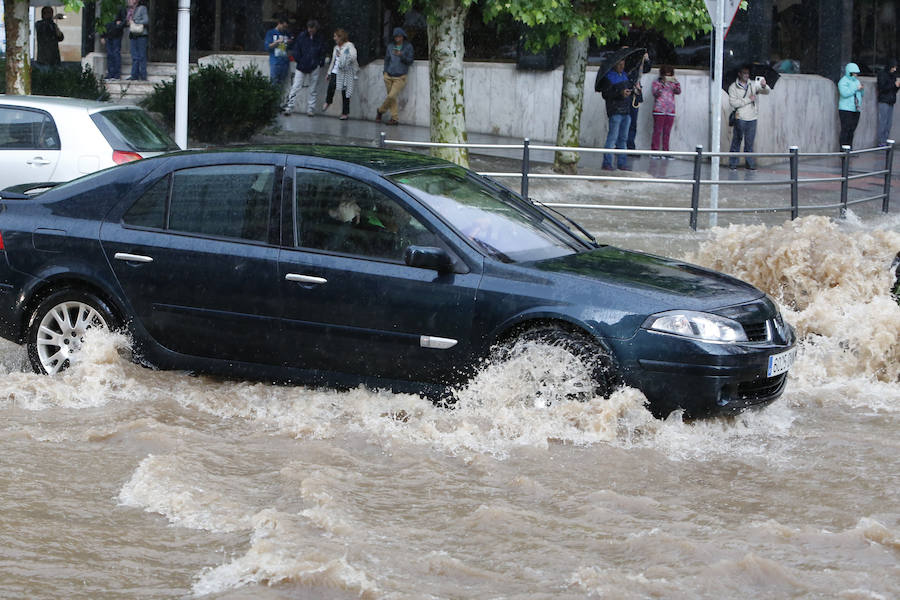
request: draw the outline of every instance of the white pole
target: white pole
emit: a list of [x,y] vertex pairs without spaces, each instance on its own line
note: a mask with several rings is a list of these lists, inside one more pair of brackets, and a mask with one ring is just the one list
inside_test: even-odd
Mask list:
[[187,149],[187,122],[188,100],[189,50],[190,22],[190,0],[178,0],[177,31],[176,82],[175,131],[176,142],[181,149]]
[[[714,75],[712,87],[710,91],[711,121],[711,152],[716,153],[720,152],[722,87],[724,51],[725,22],[724,0],[716,0],[716,14],[714,22],[715,34],[714,61]],[[718,184],[713,182],[710,189],[710,208],[714,211],[718,208]],[[711,179],[715,182],[719,180],[720,159],[714,156],[711,160]],[[717,223],[717,212],[710,213],[709,227],[715,227]]]

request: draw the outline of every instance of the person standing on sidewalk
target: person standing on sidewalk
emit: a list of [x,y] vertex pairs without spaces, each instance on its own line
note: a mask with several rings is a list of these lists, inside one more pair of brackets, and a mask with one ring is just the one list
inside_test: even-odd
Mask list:
[[121,55],[122,39],[125,27],[127,16],[127,11],[123,5],[118,11],[113,21],[106,24],[105,31],[101,39],[101,43],[105,43],[106,47],[107,61],[107,70],[106,79],[115,80],[121,78]]
[[414,50],[412,45],[407,39],[405,31],[400,27],[396,27],[393,31],[393,44],[388,46],[384,62],[383,75],[387,96],[383,103],[376,111],[376,122],[382,122],[382,115],[390,111],[391,117],[385,124],[389,125],[398,125],[399,108],[398,97],[407,84],[408,70],[414,59]]
[[897,72],[897,59],[890,59],[884,69],[877,74],[877,126],[876,147],[886,146],[891,130],[895,103],[898,90],[900,86],[900,76]]
[[859,81],[857,76],[860,72],[858,65],[851,62],[846,65],[844,75],[838,82],[839,99],[838,108],[840,124],[839,146],[852,146],[853,136],[859,121],[863,92],[864,94],[863,84]]
[[302,88],[307,88],[307,116],[314,116],[318,97],[317,90],[321,68],[324,64],[326,55],[325,45],[324,41],[318,33],[319,25],[318,20],[312,19],[307,22],[306,32],[300,35],[294,42],[294,57],[296,68],[292,85],[284,112],[286,116],[291,114],[295,105],[297,96]]
[[63,41],[64,36],[58,27],[54,19],[54,9],[49,6],[44,6],[41,10],[41,19],[35,23],[35,36],[37,47],[37,54],[34,63],[54,67],[61,65],[61,58],[59,48],[59,42]]
[[149,27],[149,14],[147,6],[147,0],[136,0],[134,11],[130,18],[129,25],[130,50],[132,61],[131,75],[130,80],[147,81],[147,71]]
[[289,71],[289,49],[294,40],[289,32],[289,26],[287,17],[281,15],[276,18],[276,26],[268,31],[265,36],[265,46],[269,56],[270,78],[271,83],[281,91]]
[[[632,104],[633,84],[624,70],[625,60],[621,60],[606,74],[607,84],[602,94],[606,104],[606,110],[609,120],[608,133],[605,145],[606,148],[626,149],[627,139],[630,125]],[[630,171],[627,154],[618,154],[617,163],[618,170]],[[613,154],[605,153],[603,159],[602,170],[613,170]]]
[[[675,113],[675,95],[681,94],[681,85],[674,76],[674,68],[670,65],[662,65],[659,70],[660,75],[652,84],[652,94],[654,98],[654,103],[652,112],[654,121],[651,145],[651,150],[668,152],[671,130],[674,123]],[[651,158],[673,158],[670,156],[651,155]]]
[[[735,153],[741,152],[742,140],[744,153],[753,153],[759,111],[757,100],[759,94],[769,94],[770,90],[764,77],[758,77],[751,81],[749,66],[744,66],[739,70],[737,79],[729,86],[728,93],[730,106],[736,113],[730,152]],[[746,157],[746,169],[751,170],[756,170],[756,165],[753,157]],[[729,160],[729,168],[733,170],[737,169],[739,158],[733,155]]]

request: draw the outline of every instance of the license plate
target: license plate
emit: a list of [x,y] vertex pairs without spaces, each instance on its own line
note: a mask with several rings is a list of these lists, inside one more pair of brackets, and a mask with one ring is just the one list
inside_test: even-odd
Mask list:
[[773,377],[789,370],[793,363],[796,355],[796,348],[793,348],[785,352],[773,355],[768,358],[767,377]]

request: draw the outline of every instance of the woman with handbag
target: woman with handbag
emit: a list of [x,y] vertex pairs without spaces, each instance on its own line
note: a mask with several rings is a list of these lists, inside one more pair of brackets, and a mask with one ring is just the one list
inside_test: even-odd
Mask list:
[[132,61],[131,77],[128,79],[143,81],[147,80],[147,57],[149,14],[147,7],[147,0],[137,0],[133,14],[129,20],[129,28],[130,50]]
[[357,59],[357,52],[353,43],[349,41],[347,32],[341,28],[337,28],[333,35],[335,46],[333,50],[328,78],[328,85],[326,95],[326,101],[323,107],[323,111],[327,110],[333,102],[336,90],[340,90],[342,98],[342,108],[340,119],[346,121],[349,117],[349,104],[354,88],[355,81],[358,76],[359,66]]

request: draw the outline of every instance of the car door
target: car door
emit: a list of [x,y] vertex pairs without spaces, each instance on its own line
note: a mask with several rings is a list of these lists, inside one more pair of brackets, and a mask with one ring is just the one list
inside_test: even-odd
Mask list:
[[434,227],[410,202],[382,187],[352,177],[328,171],[298,167],[287,171],[293,178],[293,199],[282,211],[291,220],[293,247],[283,247],[279,260],[279,276],[284,298],[283,329],[287,346],[283,357],[294,366],[401,380],[440,381],[471,359],[473,313],[480,273],[466,268],[447,273],[405,265],[402,254],[409,244],[450,248]]
[[52,181],[53,174],[59,160],[60,150],[60,141],[56,126],[51,116],[43,111],[27,108],[8,106],[0,106],[0,189],[19,184]]
[[278,242],[269,238],[278,233],[277,216],[281,169],[273,159],[242,163],[229,156],[227,163],[198,164],[164,174],[144,187],[139,198],[120,215],[112,215],[101,227],[101,240],[107,257],[138,321],[158,343],[173,351],[201,357],[267,363],[277,360],[274,349],[279,323]]

